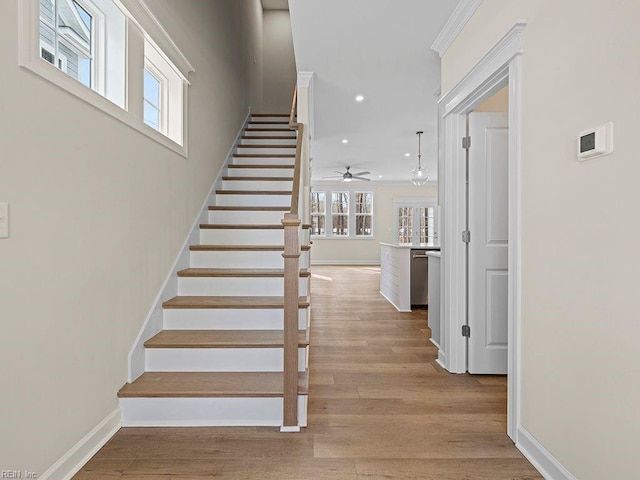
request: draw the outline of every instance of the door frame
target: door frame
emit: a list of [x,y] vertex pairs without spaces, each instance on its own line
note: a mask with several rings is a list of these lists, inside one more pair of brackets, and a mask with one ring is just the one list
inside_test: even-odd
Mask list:
[[465,229],[466,204],[465,191],[465,151],[462,147],[462,139],[466,134],[466,115],[471,111],[506,85],[509,85],[509,188],[508,333],[507,434],[517,444],[517,432],[520,425],[521,385],[520,381],[521,367],[520,347],[521,343],[521,161],[521,119],[522,35],[527,22],[519,19],[515,24],[464,77],[461,81],[439,100],[439,156],[438,160],[439,192],[438,198],[441,206],[442,243],[441,302],[445,328],[444,365],[451,373],[465,373],[467,361],[466,339],[462,335],[462,326],[466,324],[466,265],[465,244],[462,240],[462,233]]

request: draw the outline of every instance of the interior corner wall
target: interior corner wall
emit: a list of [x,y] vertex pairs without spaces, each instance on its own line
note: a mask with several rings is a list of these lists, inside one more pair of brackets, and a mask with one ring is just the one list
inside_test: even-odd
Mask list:
[[[389,243],[394,243],[393,232],[393,200],[401,198],[423,198],[436,201],[437,197],[437,186],[429,184],[421,187],[411,185],[408,181],[406,185],[390,185],[378,184],[365,190],[374,190],[374,237],[370,239],[330,239],[312,238],[313,243],[311,251],[311,264],[369,264],[376,265],[380,264],[380,242]],[[332,190],[331,186],[321,185],[313,188]],[[339,187],[333,187],[334,190],[339,190]]]
[[195,68],[189,89],[189,155],[187,159],[18,65],[18,1],[0,1],[0,17],[7,20],[0,32],[0,63],[2,71],[2,129],[0,145],[0,202],[10,203],[10,239],[0,239],[0,321],[3,343],[0,382],[3,386],[0,423],[3,439],[0,454],[0,469],[36,472],[40,476],[118,407],[117,390],[126,382],[128,353],[228,153],[248,111],[243,30],[245,10],[238,1],[156,0],[147,4]]
[[263,79],[263,107],[264,113],[288,113],[291,107],[292,95],[297,79],[297,72],[293,44],[290,14],[288,10],[264,10],[264,40],[263,44],[264,54]]
[[246,52],[248,92],[249,96],[249,104],[251,111],[259,113],[263,111],[263,90],[264,50],[263,46],[264,38],[264,19],[263,8],[261,0],[245,0],[243,3],[246,9],[246,22],[244,26],[245,30]]
[[[522,282],[522,371],[522,426],[576,478],[588,480],[637,478],[640,392],[640,352],[637,340],[640,336],[637,304],[640,224],[637,220],[637,184],[640,173],[637,151],[640,71],[639,53],[640,37],[640,1],[585,2],[581,0],[485,0],[445,55],[442,64],[443,93],[453,87],[520,18],[528,21],[523,34],[522,75],[522,164],[521,168]],[[577,162],[577,133],[610,121],[614,123],[615,149],[610,156]]]

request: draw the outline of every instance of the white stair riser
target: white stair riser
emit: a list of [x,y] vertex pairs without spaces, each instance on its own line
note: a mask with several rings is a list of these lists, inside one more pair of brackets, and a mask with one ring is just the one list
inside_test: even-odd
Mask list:
[[[165,372],[283,372],[284,354],[283,348],[275,348],[155,348],[146,348],[145,353],[145,371]],[[299,371],[306,371],[306,348],[298,348],[298,359]]]
[[278,136],[272,136],[273,138],[266,139],[262,138],[246,138],[242,139],[239,146],[248,145],[296,145],[298,139],[294,138],[281,138],[284,136],[281,134]]
[[200,229],[200,240],[201,244],[214,245],[282,245],[284,242],[284,230],[280,229]]
[[222,195],[217,195],[216,204],[220,206],[291,206],[291,195],[259,195],[237,194],[220,194]]
[[[165,309],[163,313],[163,329],[169,330],[284,330],[284,316],[283,309]],[[300,308],[299,313],[299,329],[303,330],[307,328],[308,308]]]
[[[281,130],[284,132],[292,132],[287,120],[286,124],[281,122],[285,122],[281,119],[271,120],[263,120],[265,119],[257,120],[258,119],[250,121],[248,128],[253,129],[258,129]],[[279,122],[277,123],[263,123],[265,122]]]
[[[178,295],[185,296],[280,296],[284,295],[284,277],[178,277]],[[307,277],[299,278],[299,295],[304,296],[308,295],[308,286],[309,282]]]
[[[123,427],[183,426],[281,426],[283,421],[283,402],[281,397],[269,397],[255,398],[237,397],[215,398],[120,398],[120,404]],[[307,395],[298,395],[298,414],[300,426],[307,426]]]
[[294,171],[292,168],[286,168],[282,169],[274,168],[233,168],[233,166],[229,166],[228,171],[227,170],[228,176],[241,177],[293,177]]
[[233,157],[233,165],[294,165],[296,159],[292,157],[260,157],[257,153],[249,157]]
[[286,122],[288,123],[290,119],[290,115],[287,114],[286,116],[280,116],[282,115],[274,116],[252,116],[250,120],[250,122],[263,122],[267,121],[272,122]]
[[222,185],[222,189],[235,190],[256,190],[260,191],[279,190],[285,190],[287,191],[292,190],[292,180],[282,181],[274,181],[262,180],[258,181],[250,180],[223,180]]
[[[282,255],[283,251],[192,251],[190,254],[190,266],[194,268],[283,268],[284,264]],[[300,268],[309,268],[309,251],[302,251],[300,259]]]
[[[290,135],[293,132],[290,130],[278,129],[274,131],[245,131],[243,135],[250,137],[257,137],[268,136],[276,138]],[[264,128],[262,127],[250,127],[253,128]]]
[[286,212],[282,211],[260,211],[210,210],[208,213],[208,223],[237,224],[280,224]]
[[249,154],[259,156],[265,154],[269,155],[278,154],[295,154],[295,148],[279,148],[275,146],[263,148],[250,148],[246,147],[238,146],[236,152],[236,153],[241,154]]

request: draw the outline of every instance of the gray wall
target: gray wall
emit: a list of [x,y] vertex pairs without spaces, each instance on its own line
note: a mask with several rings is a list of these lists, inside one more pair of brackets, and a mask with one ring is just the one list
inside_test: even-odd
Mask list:
[[293,89],[296,83],[297,72],[296,68],[289,11],[279,10],[266,10],[264,14],[264,56],[263,79],[263,112],[268,113],[289,113],[291,106]]
[[[637,185],[640,174],[637,149],[640,71],[638,59],[640,40],[640,1],[585,2],[581,0],[485,0],[442,59],[442,92],[448,92],[519,19],[525,19],[522,89],[522,251],[522,425],[579,480],[625,479],[638,478],[637,451],[640,416],[639,351],[640,326],[637,299],[639,289],[638,268],[640,261]],[[609,156],[582,162],[576,160],[576,140],[579,132],[611,121],[615,124],[615,151]]]
[[[244,38],[257,34],[246,27],[257,23],[254,1],[155,0],[147,3],[195,68],[189,98],[189,159],[181,156],[17,65],[18,22],[9,20],[0,31],[0,64],[2,68],[2,110],[4,118],[0,144],[0,201],[11,202],[11,238],[0,240],[0,320],[3,342],[3,359],[0,363],[0,381],[3,387],[0,427],[4,439],[0,451],[0,469],[27,469],[41,474],[117,407],[116,391],[125,383],[129,350],[227,154],[255,95],[248,91],[247,59],[257,44]],[[18,1],[0,2],[0,18],[18,19]]]

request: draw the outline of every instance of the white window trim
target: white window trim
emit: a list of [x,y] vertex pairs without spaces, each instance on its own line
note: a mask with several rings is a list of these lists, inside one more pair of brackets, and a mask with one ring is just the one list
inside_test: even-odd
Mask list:
[[[415,209],[422,207],[434,208],[434,244],[439,245],[439,230],[438,226],[439,216],[437,201],[435,198],[423,197],[425,198],[394,198],[392,202],[393,206],[393,238],[395,243],[397,241],[399,233],[399,208],[404,207]],[[412,235],[413,239],[420,236],[419,235],[420,224],[415,222],[415,218],[414,218]],[[413,243],[411,244],[424,245],[419,243]]]
[[[125,108],[120,107],[101,94],[71,77],[40,57],[40,36],[39,27],[40,7],[39,0],[20,0],[19,5],[19,65],[107,114],[184,157],[188,157],[187,139],[188,97],[188,75],[195,70],[173,41],[143,0],[112,0],[121,10],[127,19],[137,25],[148,34],[178,69],[183,79],[183,123],[182,146],[168,137],[145,124],[141,115],[139,118],[128,111],[129,99],[129,90],[128,73],[125,82]],[[128,66],[128,48],[125,47],[125,61]],[[126,25],[127,37],[130,26]]]
[[[311,235],[311,239],[320,240],[376,240],[376,220],[375,213],[376,189],[371,187],[367,188],[363,188],[360,186],[345,186],[343,183],[335,185],[324,185],[311,188],[311,192],[321,192],[325,193],[326,204],[325,205],[325,235]],[[369,193],[373,194],[371,235],[356,235],[355,232],[356,223],[355,219],[356,215],[355,210],[355,193]],[[332,193],[341,193],[339,192],[347,193],[349,197],[348,227],[349,235],[333,235]]]
[[[323,235],[312,234],[311,237],[316,238],[325,238],[327,230],[327,199],[326,192],[318,190],[310,192],[313,193],[323,193],[325,197],[324,200],[324,210],[321,212],[314,212],[310,211],[310,217],[312,221],[314,217],[324,217],[324,226],[325,234]],[[313,226],[313,221],[312,224]]]
[[[159,127],[158,131],[167,136],[167,129],[168,121],[167,108],[168,102],[167,95],[167,80],[158,68],[145,56],[145,63],[144,68],[149,71],[154,78],[159,81],[159,103],[158,107],[159,117]],[[143,103],[146,101],[143,94]],[[145,123],[148,127],[153,128],[149,125]],[[143,123],[144,121],[144,111],[143,113]]]

